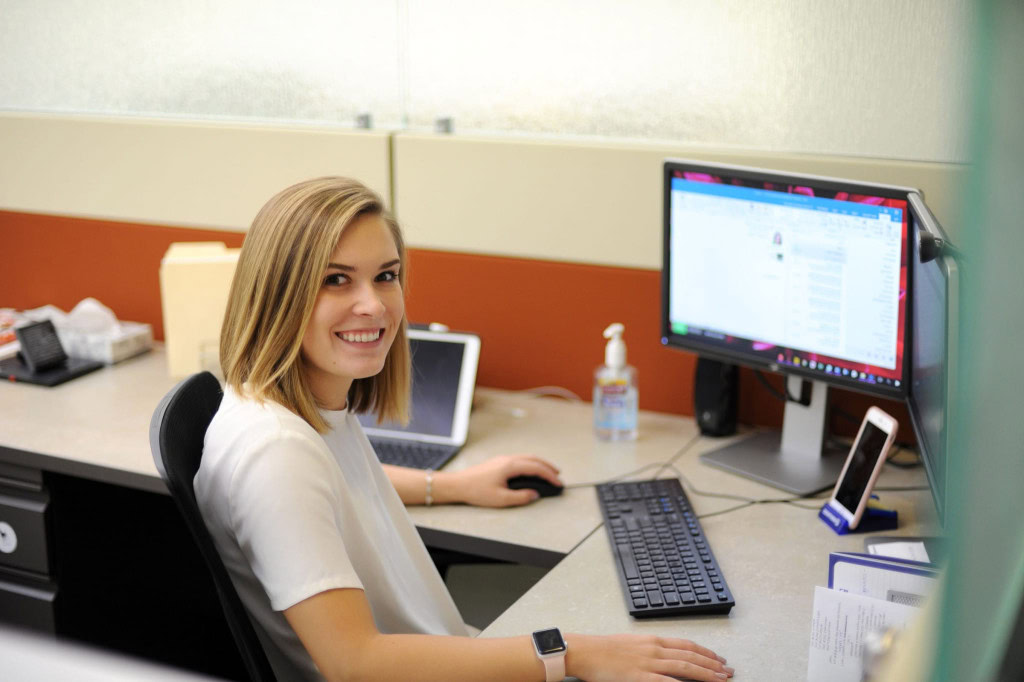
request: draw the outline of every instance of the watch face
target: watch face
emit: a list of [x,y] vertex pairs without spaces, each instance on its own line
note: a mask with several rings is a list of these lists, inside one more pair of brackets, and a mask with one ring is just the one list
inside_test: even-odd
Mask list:
[[553,628],[545,630],[534,632],[533,637],[537,650],[540,655],[548,655],[562,652],[566,650],[565,642],[558,628]]

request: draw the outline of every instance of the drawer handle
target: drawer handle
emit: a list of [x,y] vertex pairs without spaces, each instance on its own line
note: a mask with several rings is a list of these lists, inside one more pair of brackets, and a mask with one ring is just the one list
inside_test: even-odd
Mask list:
[[17,536],[13,527],[6,522],[0,521],[0,552],[7,554],[13,553],[17,547]]

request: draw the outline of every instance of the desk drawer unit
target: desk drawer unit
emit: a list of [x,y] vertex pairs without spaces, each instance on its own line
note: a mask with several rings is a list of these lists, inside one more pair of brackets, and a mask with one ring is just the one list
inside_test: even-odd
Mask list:
[[52,634],[56,633],[55,609],[54,605],[57,593],[56,586],[47,581],[17,576],[0,571],[0,621],[41,631]]
[[0,568],[6,567],[24,570],[45,575],[50,574],[50,566],[47,536],[47,512],[49,505],[49,497],[45,491],[22,491],[0,486]]
[[0,481],[0,621],[50,632],[55,632],[55,613],[56,585],[50,581],[51,563],[47,528],[50,504],[49,494],[40,486],[12,485]]

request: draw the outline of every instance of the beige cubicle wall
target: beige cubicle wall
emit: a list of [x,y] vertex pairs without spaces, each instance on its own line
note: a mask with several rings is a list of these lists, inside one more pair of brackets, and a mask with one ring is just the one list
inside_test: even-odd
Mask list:
[[651,269],[661,268],[661,162],[666,158],[689,158],[764,167],[918,187],[925,192],[927,203],[954,238],[960,233],[955,198],[966,173],[965,166],[865,158],[815,156],[654,143],[515,137],[473,137],[292,125],[0,112],[0,138],[5,148],[0,160],[0,210],[95,218],[135,223],[243,231],[265,199],[292,182],[321,175],[338,174],[355,176],[390,199],[407,230],[410,246],[428,249]]
[[137,223],[244,231],[262,204],[277,191],[299,180],[332,174],[356,176],[383,195],[390,196],[389,133],[311,126],[140,118],[18,113],[0,113],[0,137],[4,150],[0,158],[0,210],[84,217]]
[[[1,113],[0,118],[0,226],[6,259],[0,271],[0,307],[30,308],[50,303],[68,310],[87,295],[100,299],[122,319],[152,324],[156,339],[164,338],[158,271],[170,242],[215,241],[240,247],[245,227],[267,198],[293,181],[325,174],[357,176],[391,200],[405,229],[410,249],[409,320],[441,323],[478,333],[485,343],[477,378],[481,385],[512,389],[556,384],[588,397],[593,369],[603,356],[602,330],[613,320],[626,324],[630,359],[642,376],[641,408],[691,415],[694,356],[665,349],[660,342],[661,166],[665,157],[687,157],[919,187],[955,240],[957,236],[955,198],[968,170],[963,166],[860,158],[811,156],[636,142],[421,134],[281,125]],[[751,380],[739,404],[741,422],[768,425],[779,424],[782,410]],[[862,396],[851,395],[838,401],[852,414],[867,409]],[[899,404],[887,405],[905,423]]]
[[864,158],[815,156],[664,144],[440,135],[398,133],[394,139],[394,201],[411,246],[440,250],[649,269],[661,268],[662,210],[662,162],[667,158],[683,158],[776,169],[918,188],[925,193],[927,203],[954,236],[958,235],[956,197],[967,173],[966,166]]

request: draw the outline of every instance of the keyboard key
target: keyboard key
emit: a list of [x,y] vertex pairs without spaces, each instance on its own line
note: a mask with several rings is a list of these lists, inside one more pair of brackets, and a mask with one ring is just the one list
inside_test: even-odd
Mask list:
[[639,577],[632,553],[627,545],[617,545],[617,551],[620,562],[623,568],[624,574],[627,579],[630,579]]

